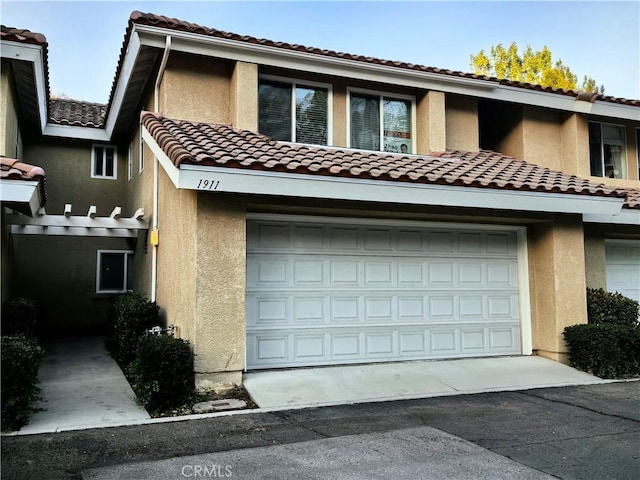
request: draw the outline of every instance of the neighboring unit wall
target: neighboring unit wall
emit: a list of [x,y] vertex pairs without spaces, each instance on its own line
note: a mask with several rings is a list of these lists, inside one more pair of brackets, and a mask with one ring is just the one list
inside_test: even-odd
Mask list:
[[446,146],[447,150],[477,151],[479,147],[478,106],[478,102],[476,98],[468,97],[452,94],[446,94],[445,100],[446,116]]
[[532,320],[533,348],[537,354],[559,361],[566,362],[567,356],[562,334],[564,327],[587,322],[586,304],[585,259],[583,227],[580,216],[560,216],[552,223],[533,224],[528,230]]

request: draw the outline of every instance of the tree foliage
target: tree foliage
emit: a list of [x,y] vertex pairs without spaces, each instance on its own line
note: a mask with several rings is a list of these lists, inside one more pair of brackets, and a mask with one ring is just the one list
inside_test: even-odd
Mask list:
[[506,49],[502,44],[492,46],[488,56],[483,49],[475,55],[471,55],[471,61],[470,65],[475,74],[495,77],[503,79],[540,85],[544,87],[560,88],[567,90],[584,90],[582,91],[604,94],[604,85],[598,86],[594,79],[584,76],[579,86],[577,76],[560,59],[554,62],[550,49],[546,46],[535,52],[529,44],[524,51],[520,52],[516,42],[512,42]]

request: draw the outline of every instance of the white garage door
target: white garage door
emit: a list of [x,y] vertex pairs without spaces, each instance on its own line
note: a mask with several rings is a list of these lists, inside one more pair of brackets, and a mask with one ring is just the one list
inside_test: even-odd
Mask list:
[[619,242],[611,241],[606,242],[606,264],[607,290],[611,292],[618,292],[624,295],[640,302],[640,242],[622,241]]
[[355,363],[381,361],[521,354],[517,246],[515,230],[409,226],[387,226],[370,222],[327,220],[326,224],[314,221],[248,220],[247,235],[247,369]]

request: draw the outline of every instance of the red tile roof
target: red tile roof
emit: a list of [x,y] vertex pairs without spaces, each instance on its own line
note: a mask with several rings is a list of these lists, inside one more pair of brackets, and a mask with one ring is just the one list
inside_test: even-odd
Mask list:
[[0,178],[7,179],[33,181],[44,179],[45,175],[44,170],[40,167],[20,162],[19,160],[0,156]]
[[130,14],[130,19],[119,61],[117,77],[123,61],[130,33],[134,24],[153,26],[173,30],[247,43],[329,57],[372,64],[381,65],[422,72],[439,74],[448,76],[482,80],[497,83],[508,86],[569,96],[592,102],[597,100],[601,101],[634,106],[640,106],[640,100],[633,100],[610,96],[554,88],[478,75],[397,61],[393,61],[310,47],[231,33],[164,16],[135,11]]
[[623,198],[629,193],[584,179],[544,168],[491,151],[466,152],[450,151],[424,155],[405,155],[332,147],[312,146],[275,141],[264,135],[245,130],[235,129],[229,126],[200,123],[170,119],[153,113],[143,112],[141,116],[142,123],[165,153],[176,166],[187,164],[281,172],[403,182],[556,193],[590,195]]
[[69,99],[53,98],[49,100],[50,122],[55,124],[97,128],[103,127],[105,121],[107,106],[102,104],[86,102]]

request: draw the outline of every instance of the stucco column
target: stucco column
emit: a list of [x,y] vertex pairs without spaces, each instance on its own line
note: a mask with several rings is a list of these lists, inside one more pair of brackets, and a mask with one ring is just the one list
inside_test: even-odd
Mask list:
[[246,274],[246,217],[244,204],[235,197],[199,191],[197,211],[196,302],[195,336],[193,341],[195,357],[196,385],[200,388],[212,388],[219,384],[241,384],[245,358],[245,296]]
[[582,223],[578,216],[562,216],[553,223],[532,226],[529,230],[530,271],[531,278],[533,349],[539,355],[566,363],[567,357],[562,334],[565,326],[587,323],[584,238]]
[[451,150],[478,151],[479,147],[478,103],[476,98],[451,94],[447,94],[446,99],[446,149]]
[[576,113],[571,113],[563,122],[561,128],[561,168],[564,172],[586,178],[590,177],[589,143],[588,130],[588,123],[585,117]]
[[236,128],[254,131],[258,131],[258,68],[257,64],[247,63],[239,61],[235,65],[231,78],[230,99],[230,112],[231,122]]
[[416,117],[416,126],[417,154],[427,154],[431,152],[438,152],[446,150],[446,131],[445,108],[445,93],[436,91],[429,91],[424,97],[418,99]]
[[604,235],[601,226],[587,226],[585,229],[585,254],[586,284],[588,288],[599,288],[606,289],[606,255]]

